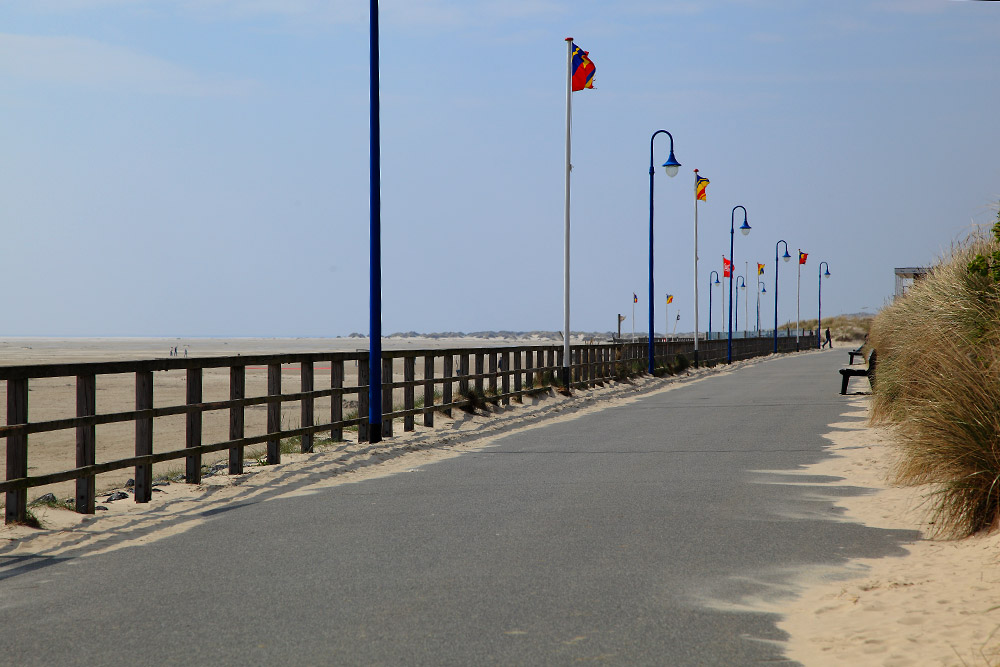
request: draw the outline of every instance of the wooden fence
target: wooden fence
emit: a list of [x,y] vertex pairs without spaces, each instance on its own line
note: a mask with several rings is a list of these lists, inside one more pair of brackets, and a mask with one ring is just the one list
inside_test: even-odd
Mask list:
[[[134,467],[134,501],[147,503],[152,496],[154,463],[185,459],[185,482],[201,483],[203,455],[228,450],[228,474],[243,474],[246,447],[264,443],[267,464],[281,463],[281,440],[300,437],[302,452],[312,452],[316,433],[329,433],[331,440],[340,441],[346,428],[357,427],[359,443],[368,441],[368,352],[290,354],[33,365],[0,367],[0,380],[6,381],[7,419],[0,432],[6,439],[6,480],[0,484],[6,499],[5,522],[23,522],[27,516],[27,489],[76,480],[75,511],[94,514],[96,503],[96,475]],[[483,400],[504,404],[551,385],[562,366],[562,345],[383,351],[382,436],[392,437],[397,420],[405,431],[413,431],[418,416],[425,427],[433,427],[436,411],[451,416],[451,411]],[[577,388],[593,386],[644,372],[647,366],[647,343],[572,345],[571,385]],[[46,378],[75,379],[75,417],[29,421],[29,382]],[[28,476],[29,437],[75,429],[75,468]],[[97,425],[134,423],[134,456],[97,463]],[[134,409],[97,413],[98,378],[123,374],[134,375]],[[160,371],[185,372],[185,403],[154,407],[154,377]],[[185,418],[184,447],[154,452],[154,419],[180,415]],[[229,400],[203,402],[203,373],[229,371]],[[228,410],[228,440],[202,443],[204,414]],[[655,342],[656,364],[674,363],[681,354],[692,360],[692,341]],[[772,339],[734,339],[735,360],[772,353]],[[246,409],[255,406],[266,406],[266,432],[248,437],[245,432]],[[726,360],[726,341],[703,341],[700,345],[700,361],[710,364]],[[267,368],[266,394],[247,396],[247,368]],[[299,403],[299,427],[283,429],[282,404]],[[297,368],[300,381],[298,391],[282,391],[282,373]],[[330,387],[315,388],[316,363],[329,364]],[[329,398],[328,420],[316,417],[316,400]],[[356,415],[345,414],[345,397],[353,396]],[[794,350],[794,340],[778,339],[781,352]],[[802,337],[803,350],[815,345],[815,337]],[[356,372],[355,384],[345,383],[347,370]],[[402,396],[401,406],[394,406],[394,394]],[[401,365],[403,381],[393,380]]]

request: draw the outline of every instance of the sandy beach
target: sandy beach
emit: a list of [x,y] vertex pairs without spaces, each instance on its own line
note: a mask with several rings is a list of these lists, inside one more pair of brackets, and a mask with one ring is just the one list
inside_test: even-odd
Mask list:
[[[799,472],[805,476],[826,475],[843,479],[834,484],[869,488],[872,494],[838,498],[837,504],[847,510],[842,520],[888,529],[921,530],[922,538],[905,546],[908,555],[900,558],[864,559],[852,561],[840,571],[804,575],[794,599],[771,608],[784,616],[779,626],[790,635],[788,657],[805,665],[878,665],[889,667],[917,665],[980,666],[1000,664],[1000,559],[1000,534],[983,535],[961,540],[934,540],[927,516],[926,496],[932,489],[892,487],[889,482],[895,452],[893,432],[854,421],[830,425],[834,428],[828,435],[832,457]],[[850,417],[867,419],[870,397],[852,396]]]

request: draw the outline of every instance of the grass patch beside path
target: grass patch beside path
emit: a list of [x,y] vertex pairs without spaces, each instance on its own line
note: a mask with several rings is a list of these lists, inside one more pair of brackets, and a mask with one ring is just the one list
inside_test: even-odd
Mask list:
[[873,322],[869,342],[878,352],[877,372],[873,395],[872,422],[895,426],[900,436],[901,458],[895,471],[896,482],[906,485],[933,485],[929,498],[935,528],[940,536],[960,537],[1000,527],[1000,285],[990,277],[969,270],[974,257],[1000,251],[1000,241],[979,234],[954,247],[926,278],[914,284],[908,295],[882,310]]

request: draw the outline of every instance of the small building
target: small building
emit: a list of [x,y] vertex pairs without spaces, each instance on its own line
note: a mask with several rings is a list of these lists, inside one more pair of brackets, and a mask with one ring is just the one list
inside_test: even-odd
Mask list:
[[930,269],[926,267],[900,267],[894,269],[895,275],[895,286],[894,299],[905,295],[916,281],[920,280],[930,272]]

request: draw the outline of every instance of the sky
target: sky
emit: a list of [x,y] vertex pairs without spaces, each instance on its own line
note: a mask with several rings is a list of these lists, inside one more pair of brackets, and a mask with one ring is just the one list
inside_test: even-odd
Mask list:
[[[810,253],[801,273],[801,314],[816,317],[819,261],[830,265],[822,294],[823,315],[878,311],[893,295],[894,267],[930,265],[977,228],[993,224],[1000,190],[1000,3],[947,0],[617,0],[388,0],[381,2],[382,330],[400,332],[562,329],[566,36],[588,51],[597,68],[594,89],[573,93],[571,294],[573,330],[612,331],[621,312],[630,331],[634,292],[638,331],[648,328],[649,142],[655,130],[669,130],[681,168],[677,178],[655,175],[655,327],[663,331],[667,293],[679,331],[693,330],[694,254],[693,168],[710,179],[707,200],[698,205],[700,330],[707,328],[710,274],[728,253],[733,206],[745,206],[752,232],[735,238],[736,269],[766,263],[761,321],[772,322],[776,241]],[[359,0],[34,0],[0,3],[0,261],[6,281],[0,336],[332,336],[369,332],[369,117],[368,4]],[[779,267],[779,320],[794,319],[797,265]],[[653,145],[658,165],[667,159],[669,141],[661,134]],[[720,289],[713,296],[713,328],[719,330]],[[756,300],[750,287],[750,320],[756,320]]]

